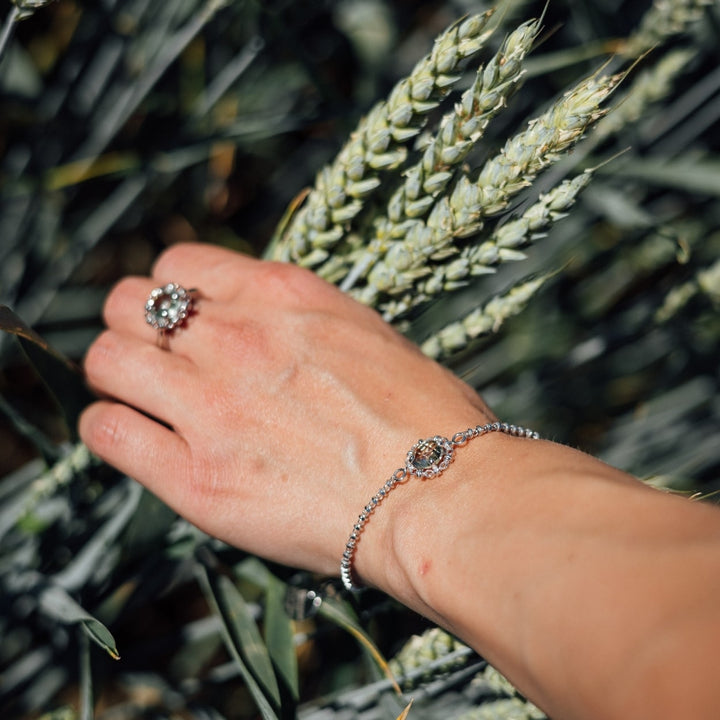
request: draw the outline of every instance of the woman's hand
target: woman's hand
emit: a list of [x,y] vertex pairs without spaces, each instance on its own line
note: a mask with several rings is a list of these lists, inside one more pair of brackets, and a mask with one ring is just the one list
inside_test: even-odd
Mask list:
[[[358,513],[397,467],[416,438],[451,433],[492,419],[476,393],[419,352],[378,317],[310,273],[292,266],[265,263],[205,245],[179,245],[164,253],[150,278],[124,279],[108,297],[105,314],[108,328],[91,347],[85,364],[91,385],[107,399],[88,407],[81,420],[81,436],[94,452],[141,482],[200,528],[234,545],[277,561],[336,574],[347,537]],[[353,565],[364,581],[373,583],[469,642],[550,715],[558,718],[717,717],[719,694],[710,677],[720,638],[716,609],[719,587],[720,514],[715,509],[660,493],[586,455],[560,445],[491,433],[460,451],[451,471],[434,481],[411,483],[391,495],[364,530]],[[152,288],[170,281],[200,290],[195,313],[168,337],[169,350],[158,347],[156,332],[143,321],[143,305]]]
[[[262,262],[213,246],[188,244],[173,247],[159,258],[151,278],[126,278],[113,289],[104,308],[108,329],[93,343],[85,362],[90,385],[105,399],[89,407],[81,418],[80,434],[93,452],[138,480],[201,529],[229,543],[280,562],[336,574],[347,537],[360,510],[395,469],[403,464],[405,453],[418,438],[446,433],[493,419],[476,394],[386,325],[374,311],[363,307],[311,273],[290,265]],[[171,281],[199,291],[192,315],[166,338],[168,349],[159,348],[156,331],[144,321],[144,304],[152,288]],[[386,536],[393,510],[388,506],[374,518],[357,559],[359,571],[371,582],[383,583]]]

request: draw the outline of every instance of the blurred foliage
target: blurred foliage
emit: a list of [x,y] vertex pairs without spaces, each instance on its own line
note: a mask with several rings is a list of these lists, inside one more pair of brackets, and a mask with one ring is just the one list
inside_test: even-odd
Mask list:
[[[101,0],[20,0],[0,5],[0,302],[2,306],[0,343],[0,713],[5,717],[91,718],[234,718],[303,716],[309,718],[398,717],[408,703],[395,695],[382,655],[393,655],[424,623],[385,598],[368,593],[351,605],[329,585],[318,594],[318,579],[258,562],[199,533],[128,479],[97,462],[74,440],[58,402],[70,417],[77,411],[60,390],[84,400],[64,355],[77,362],[101,326],[100,307],[109,285],[127,273],[146,273],[158,251],[175,242],[198,239],[262,255],[286,207],[333,157],[362,115],[429,50],[434,37],[463,14],[487,11],[490,4],[471,0],[408,2],[401,0],[234,0]],[[599,71],[631,70],[608,104],[616,106],[569,155],[540,175],[533,185],[534,196],[591,167],[595,175],[566,217],[523,250],[527,258],[479,278],[404,319],[403,330],[419,343],[531,273],[546,280],[522,313],[475,339],[466,337],[445,362],[480,390],[502,418],[541,430],[543,435],[580,446],[659,485],[708,494],[720,487],[720,400],[718,395],[720,207],[720,62],[720,16],[716,3],[636,0],[518,1],[500,4],[490,52],[522,21],[545,14],[522,84],[501,115],[490,123],[472,163],[479,164],[572,84]],[[407,717],[511,717],[519,701],[508,688],[500,692],[481,660],[458,647],[452,659],[429,657],[408,669],[407,652],[392,666],[406,668],[416,701]],[[525,211],[531,196],[522,196],[500,220],[501,226]],[[50,392],[30,367],[34,361]]]

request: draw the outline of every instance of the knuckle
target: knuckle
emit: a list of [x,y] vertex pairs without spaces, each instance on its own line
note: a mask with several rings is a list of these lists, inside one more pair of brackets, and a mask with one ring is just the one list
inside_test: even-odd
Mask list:
[[160,282],[174,281],[184,284],[188,287],[198,287],[198,271],[201,271],[203,287],[198,288],[202,296],[212,298],[219,292],[222,296],[230,293],[234,285],[241,285],[243,276],[241,268],[252,259],[227,248],[209,244],[184,242],[172,246],[164,251],[157,259],[153,266],[152,275]]
[[242,504],[244,493],[240,484],[233,481],[225,471],[218,466],[217,458],[206,455],[195,454],[192,458],[189,470],[185,472],[186,481],[183,485],[185,496],[185,501],[194,508],[200,515],[215,514],[219,509]]
[[200,243],[184,242],[180,242],[169,247],[160,254],[153,265],[153,275],[156,277],[168,277],[174,274],[178,268],[185,267],[189,262],[191,267],[203,247]]
[[266,297],[272,297],[292,303],[293,305],[306,304],[312,299],[316,297],[318,293],[326,284],[317,276],[312,271],[286,263],[274,262],[265,262],[258,266],[255,276],[255,281],[261,294]]
[[165,249],[157,258],[153,266],[153,271],[175,270],[182,268],[193,269],[199,261],[205,266],[210,267],[231,265],[237,262],[241,256],[240,253],[218,245],[200,242],[178,242]]
[[120,452],[126,443],[127,434],[120,410],[120,406],[97,405],[91,407],[90,412],[86,411],[81,418],[80,427],[80,433],[83,440],[88,447],[101,458],[114,457]]

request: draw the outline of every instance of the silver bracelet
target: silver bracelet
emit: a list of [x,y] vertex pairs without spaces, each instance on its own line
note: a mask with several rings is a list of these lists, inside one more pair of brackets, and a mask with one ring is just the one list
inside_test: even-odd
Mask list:
[[502,432],[513,436],[539,439],[539,433],[522,427],[497,422],[492,424],[480,425],[454,434],[450,440],[442,436],[438,436],[418,441],[407,454],[405,465],[395,471],[365,507],[354,525],[341,560],[340,573],[343,584],[347,590],[354,591],[360,588],[352,582],[352,564],[361,532],[375,509],[393,488],[407,479],[411,475],[422,478],[432,478],[442,473],[454,459],[455,449],[464,445],[470,440],[491,432]]

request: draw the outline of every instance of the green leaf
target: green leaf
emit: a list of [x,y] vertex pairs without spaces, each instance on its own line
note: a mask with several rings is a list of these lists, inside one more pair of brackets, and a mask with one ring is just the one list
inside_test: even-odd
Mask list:
[[73,440],[77,439],[77,421],[81,412],[94,398],[85,385],[83,373],[80,367],[50,345],[7,306],[0,304],[0,329],[16,336],[23,350],[56,401],[66,420],[69,435]]
[[618,177],[628,177],[646,182],[656,186],[679,189],[684,192],[693,192],[708,196],[720,196],[720,163],[716,160],[695,160],[688,162],[687,160],[669,161],[654,159],[643,159],[635,157],[632,162],[620,163],[614,163],[606,168],[599,169],[600,172]]
[[107,521],[102,525],[73,557],[73,558],[63,569],[53,576],[54,581],[60,586],[71,590],[78,590],[84,587],[93,575],[98,579],[98,565],[113,549],[115,542],[132,518],[143,491],[142,487],[136,482],[128,478],[125,487],[118,489],[118,505]]
[[295,649],[293,624],[284,607],[284,601],[286,590],[285,584],[269,573],[266,595],[265,614],[265,638],[269,654],[276,667],[279,674],[289,689],[293,698],[297,700],[299,696],[299,688],[297,654]]
[[233,571],[237,577],[247,581],[264,590],[267,590],[270,580],[273,576],[265,564],[258,558],[254,556],[250,556],[233,566]]
[[143,489],[137,506],[128,523],[122,545],[125,556],[133,558],[144,552],[162,545],[164,539],[177,518],[177,514],[155,495],[147,490]]
[[9,403],[0,395],[0,415],[4,415],[5,417],[19,434],[33,443],[48,464],[52,464],[60,457],[60,453],[58,449],[46,435],[39,429],[30,423]]
[[114,659],[120,659],[113,636],[106,627],[83,608],[63,589],[55,585],[48,584],[43,587],[39,594],[39,606],[42,612],[47,616],[67,624],[80,624],[82,628],[89,638],[99,645]]
[[277,682],[267,649],[264,644],[256,623],[247,604],[236,586],[230,578],[224,575],[219,575],[215,581],[215,591],[225,619],[240,651],[257,679],[278,705],[280,704],[280,696]]
[[[279,720],[278,715],[272,707],[264,689],[248,666],[254,663],[251,668],[258,673],[257,663],[264,665],[260,673],[266,673],[268,667],[275,689],[268,691],[278,707],[280,703],[279,689],[266,651],[264,661],[258,659],[259,654],[263,654],[264,648],[254,621],[249,615],[246,604],[229,578],[212,574],[203,564],[197,563],[198,578],[204,593],[212,609],[221,619],[221,629],[227,650],[235,662],[264,720]],[[246,637],[256,636],[246,644]],[[255,631],[249,629],[250,623]]]
[[254,556],[250,556],[234,566],[233,570],[238,577],[264,590],[265,594],[265,638],[267,649],[279,675],[283,680],[290,691],[293,699],[297,700],[299,696],[299,689],[297,657],[294,641],[293,623],[285,609],[286,584],[274,575],[261,560]]

